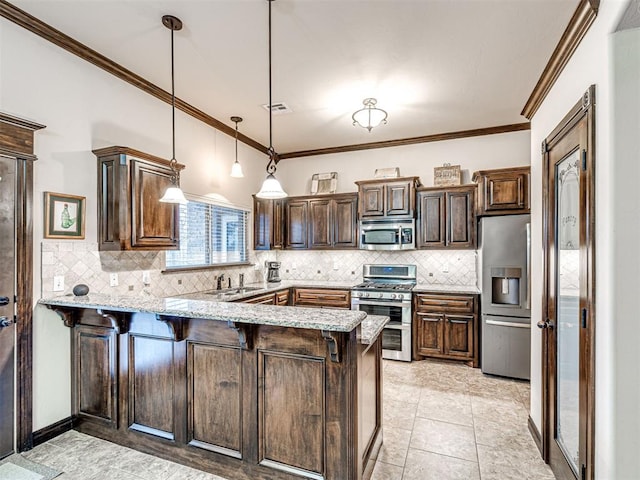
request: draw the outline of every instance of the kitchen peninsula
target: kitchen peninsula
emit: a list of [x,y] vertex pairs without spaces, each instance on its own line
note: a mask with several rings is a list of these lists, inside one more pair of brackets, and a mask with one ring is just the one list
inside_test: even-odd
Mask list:
[[64,296],[39,301],[58,314],[72,333],[72,412],[77,430],[129,447],[230,478],[286,480],[303,477],[315,479],[346,480],[369,479],[382,439],[381,410],[381,341],[378,335],[389,318],[370,316],[358,311],[255,305],[176,298],[126,297],[92,294],[84,297]]

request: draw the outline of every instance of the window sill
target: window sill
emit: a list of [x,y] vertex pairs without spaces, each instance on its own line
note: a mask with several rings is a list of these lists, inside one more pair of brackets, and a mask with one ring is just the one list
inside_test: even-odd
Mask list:
[[238,262],[234,263],[230,263],[210,265],[189,266],[183,267],[176,267],[166,268],[160,272],[163,274],[167,274],[178,273],[189,271],[210,270],[217,270],[227,268],[240,267],[244,267],[253,266],[254,264],[250,262]]

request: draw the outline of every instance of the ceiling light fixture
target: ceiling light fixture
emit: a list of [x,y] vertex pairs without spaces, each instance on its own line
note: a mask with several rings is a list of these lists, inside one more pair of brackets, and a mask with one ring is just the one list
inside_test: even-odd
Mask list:
[[370,132],[375,127],[382,123],[387,124],[387,113],[386,111],[376,107],[377,101],[375,98],[367,98],[363,100],[364,108],[360,109],[353,113],[352,117],[354,126],[358,125],[366,129]]
[[[282,189],[280,182],[276,179],[274,175],[276,171],[276,165],[278,161],[278,156],[273,147],[272,136],[272,125],[273,109],[269,108],[269,147],[267,152],[269,157],[269,161],[266,168],[267,176],[262,185],[261,189],[255,196],[259,198],[271,199],[284,198],[288,196],[286,192]],[[269,73],[269,106],[271,107],[272,103],[272,50],[271,46],[272,42],[271,25],[271,4],[273,0],[267,0],[269,5],[268,12],[268,33],[269,37],[268,41],[269,59],[268,57]]]
[[233,116],[229,119],[235,123],[235,162],[233,163],[230,176],[236,178],[240,178],[244,177],[241,165],[238,160],[238,123],[243,121],[242,117],[237,116]]
[[171,174],[170,180],[172,185],[166,190],[164,195],[159,201],[164,203],[183,204],[187,204],[188,202],[179,186],[179,175],[178,164],[175,155],[175,103],[174,70],[174,31],[181,30],[183,25],[180,19],[170,15],[166,15],[162,17],[162,22],[164,26],[171,30],[171,79],[172,119],[172,158],[170,162]]

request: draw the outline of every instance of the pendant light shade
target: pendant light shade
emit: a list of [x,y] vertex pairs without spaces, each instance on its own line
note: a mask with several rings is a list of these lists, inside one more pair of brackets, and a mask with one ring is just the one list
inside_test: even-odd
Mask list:
[[179,172],[177,167],[178,163],[175,157],[175,93],[174,70],[174,31],[182,30],[182,21],[175,17],[170,15],[166,15],[162,17],[162,24],[171,31],[171,79],[172,119],[172,157],[170,163],[170,167],[172,172],[170,177],[172,185],[166,190],[164,195],[159,201],[163,203],[182,204],[187,204],[188,202],[179,186]]
[[273,199],[284,198],[288,196],[275,176],[276,166],[278,160],[278,156],[273,147],[272,120],[273,115],[272,102],[272,59],[271,61],[272,54],[271,41],[272,37],[271,30],[271,4],[273,0],[267,0],[269,5],[268,10],[268,33],[269,37],[268,42],[268,60],[269,70],[268,74],[269,80],[269,147],[268,151],[269,161],[266,168],[267,176],[263,183],[261,188],[255,197],[266,199]]
[[235,123],[235,160],[232,166],[230,177],[239,178],[245,177],[244,176],[241,165],[238,160],[238,123],[243,121],[242,117],[237,116],[233,116],[229,119]]

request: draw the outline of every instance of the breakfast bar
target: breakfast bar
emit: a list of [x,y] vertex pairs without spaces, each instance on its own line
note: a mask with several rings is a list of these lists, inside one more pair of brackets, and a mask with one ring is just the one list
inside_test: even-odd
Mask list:
[[64,296],[39,301],[58,314],[72,333],[72,413],[76,430],[231,479],[257,479],[290,480],[296,478],[351,480],[369,479],[382,440],[381,343],[379,334],[389,318],[368,315],[359,311],[256,305],[176,298],[126,297],[92,294],[84,297]]

